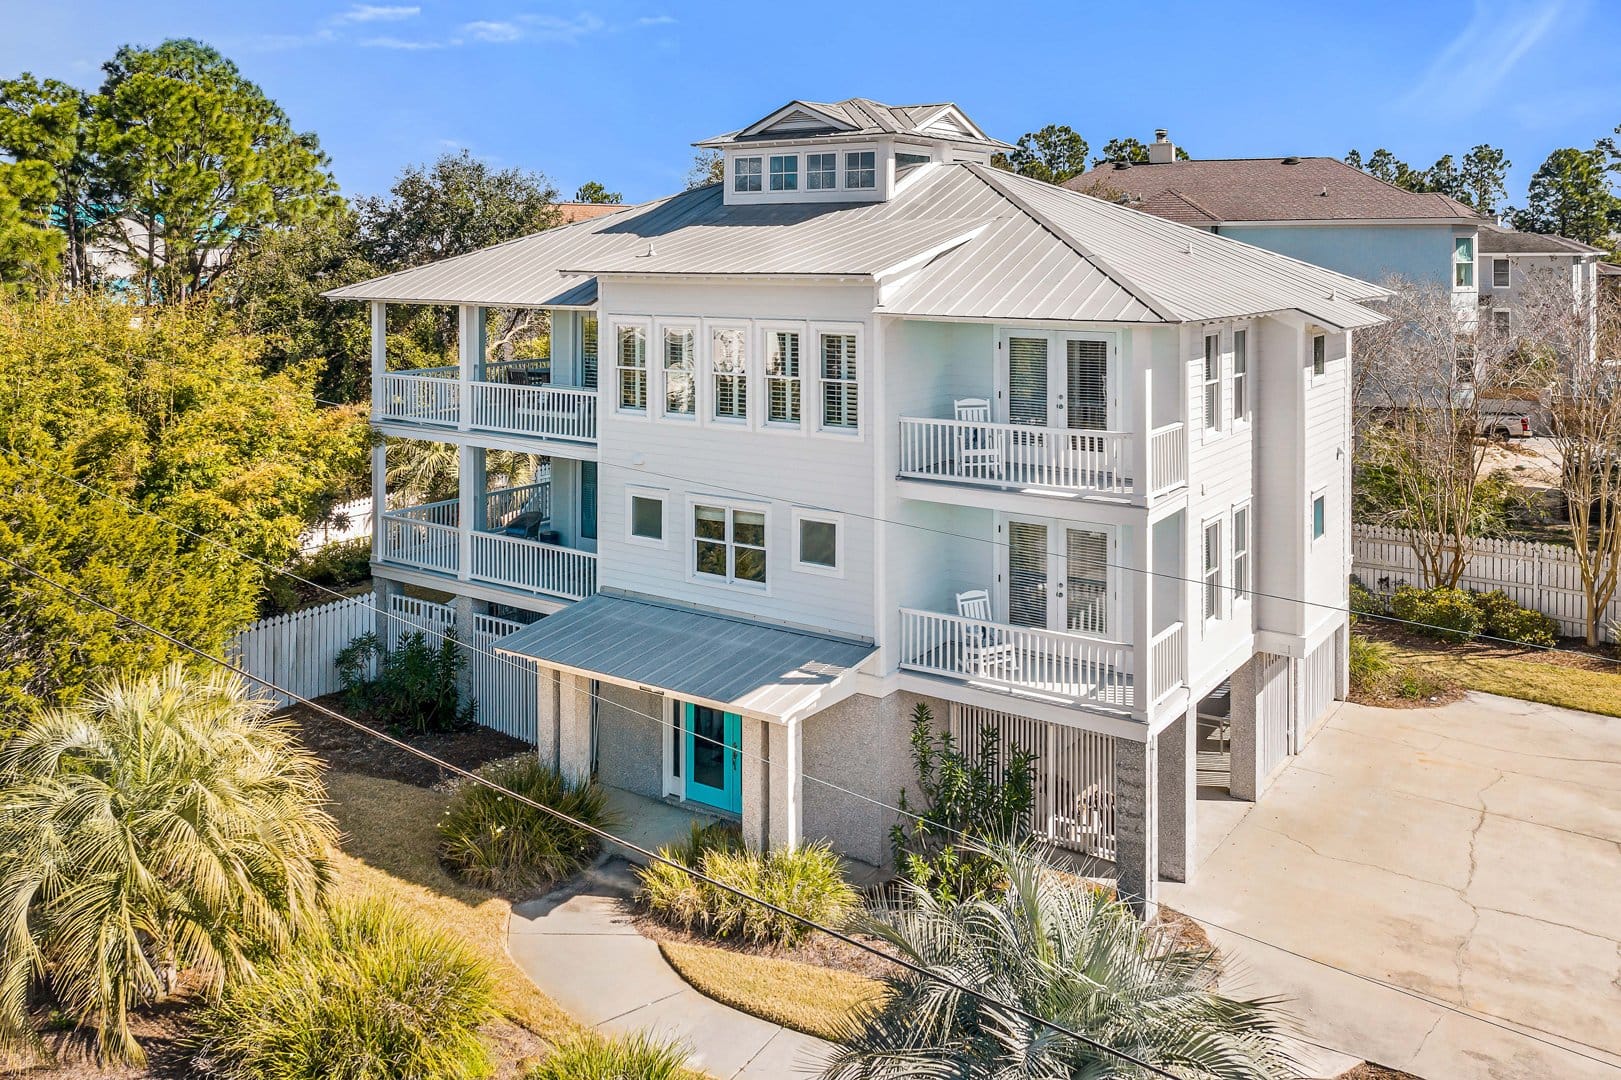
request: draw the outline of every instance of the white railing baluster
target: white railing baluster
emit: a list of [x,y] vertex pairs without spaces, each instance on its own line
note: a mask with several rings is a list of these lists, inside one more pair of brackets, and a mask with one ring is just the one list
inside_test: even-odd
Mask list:
[[471,383],[471,426],[476,429],[593,443],[596,439],[597,392],[593,390],[545,385],[528,385],[488,382]]
[[473,562],[468,576],[481,581],[571,599],[583,599],[595,593],[597,558],[594,553],[520,538],[476,531],[472,537]]
[[1095,430],[1077,430],[927,418],[901,417],[899,473],[905,477],[954,481],[1004,487],[1021,487],[1108,494],[1144,494],[1166,490],[1184,483],[1186,472],[1186,441],[1182,424],[1169,425],[1150,434],[1153,479],[1129,477],[1131,433]]
[[449,426],[458,424],[460,403],[454,368],[438,368],[386,373],[382,376],[383,401],[373,404],[378,419]]

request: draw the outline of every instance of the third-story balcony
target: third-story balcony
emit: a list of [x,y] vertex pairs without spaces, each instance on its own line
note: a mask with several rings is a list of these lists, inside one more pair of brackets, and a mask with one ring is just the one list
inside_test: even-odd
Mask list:
[[465,580],[563,599],[578,600],[596,593],[596,553],[563,546],[550,526],[550,483],[544,482],[489,491],[484,495],[483,527],[463,529],[458,501],[448,500],[391,510],[381,517],[378,558],[383,562]]
[[549,365],[543,360],[518,360],[483,364],[480,379],[463,382],[456,366],[383,373],[379,398],[375,406],[376,420],[511,436],[523,436],[592,446],[597,440],[597,390],[549,384]]
[[1107,430],[1051,428],[973,420],[904,417],[900,419],[899,474],[905,478],[1018,490],[1126,498],[1141,501],[1181,488],[1186,483],[1187,449],[1185,426],[1177,421],[1147,433],[1147,454],[1140,453],[1137,434]]

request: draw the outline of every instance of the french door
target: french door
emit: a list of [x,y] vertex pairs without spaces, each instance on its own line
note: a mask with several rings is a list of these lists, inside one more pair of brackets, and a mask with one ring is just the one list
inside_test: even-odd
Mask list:
[[1006,331],[1000,342],[1004,410],[1009,423],[1078,431],[1110,429],[1114,405],[1114,339],[1110,335],[1040,331]]
[[1009,624],[1112,639],[1117,632],[1110,581],[1115,552],[1114,534],[1111,530],[1040,518],[1006,518],[1003,573]]

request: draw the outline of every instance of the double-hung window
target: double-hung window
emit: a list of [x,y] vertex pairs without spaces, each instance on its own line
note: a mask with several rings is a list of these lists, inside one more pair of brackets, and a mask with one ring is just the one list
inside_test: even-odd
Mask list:
[[694,330],[689,327],[665,327],[662,336],[662,361],[664,384],[664,410],[667,415],[694,416],[696,412],[696,395],[694,353]]
[[859,415],[857,337],[853,334],[823,332],[820,337],[822,417],[821,426],[825,429],[854,431],[859,425]]
[[1510,261],[1505,258],[1495,258],[1493,262],[1493,288],[1507,288],[1511,285],[1510,266]]
[[1322,334],[1313,335],[1311,356],[1312,374],[1314,378],[1321,378],[1326,373],[1326,336]]
[[580,325],[581,385],[588,389],[596,389],[598,385],[599,341],[599,331],[597,315],[590,313],[586,313],[581,316]]
[[1232,416],[1235,423],[1247,422],[1250,418],[1249,411],[1247,369],[1247,330],[1240,329],[1234,332],[1233,341],[1232,402]]
[[1250,592],[1250,511],[1248,505],[1233,511],[1232,562],[1232,589],[1234,600],[1248,599]]
[[860,151],[845,153],[845,188],[850,189],[872,189],[876,187],[876,155],[874,151]]
[[801,421],[801,334],[795,331],[783,330],[767,330],[765,335],[766,345],[765,363],[767,422],[773,424],[799,425]]
[[1219,431],[1221,427],[1221,362],[1219,333],[1204,335],[1203,378],[1203,396],[1204,428],[1209,431]]
[[1222,609],[1221,538],[1221,522],[1217,520],[1206,524],[1203,531],[1203,615],[1206,620],[1221,618]]
[[746,420],[748,412],[747,363],[745,346],[746,332],[743,328],[726,327],[713,329],[711,341],[711,365],[714,384],[713,401],[715,418],[726,420]]
[[738,157],[733,161],[734,177],[734,192],[758,192],[762,190],[762,159],[758,157]]
[[837,154],[829,152],[807,154],[805,160],[807,190],[834,190],[837,186]]
[[619,377],[619,408],[630,410],[644,410],[647,406],[647,331],[638,325],[619,328],[618,335],[617,362]]
[[698,578],[733,584],[764,586],[766,582],[766,516],[764,511],[731,506],[696,503],[693,507],[694,573]]
[[1474,238],[1466,236],[1455,237],[1454,258],[1454,286],[1458,288],[1474,287],[1475,260],[1474,249]]
[[773,155],[769,162],[769,185],[771,191],[796,191],[798,186],[798,155]]

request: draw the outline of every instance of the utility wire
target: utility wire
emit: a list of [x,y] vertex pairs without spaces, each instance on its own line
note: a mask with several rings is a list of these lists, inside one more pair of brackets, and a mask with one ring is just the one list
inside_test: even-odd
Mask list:
[[0,561],[199,657],[297,702],[349,727],[384,742],[467,781],[475,783],[605,841],[635,853],[651,861],[679,870],[702,882],[894,964],[918,976],[937,982],[987,1007],[1046,1028],[1110,1056],[1171,1080],[1183,1080],[1178,1074],[1070,1028],[994,998],[901,956],[894,956],[847,933],[821,923],[745,891],[504,786],[276,684],[60,582],[2,554]]

